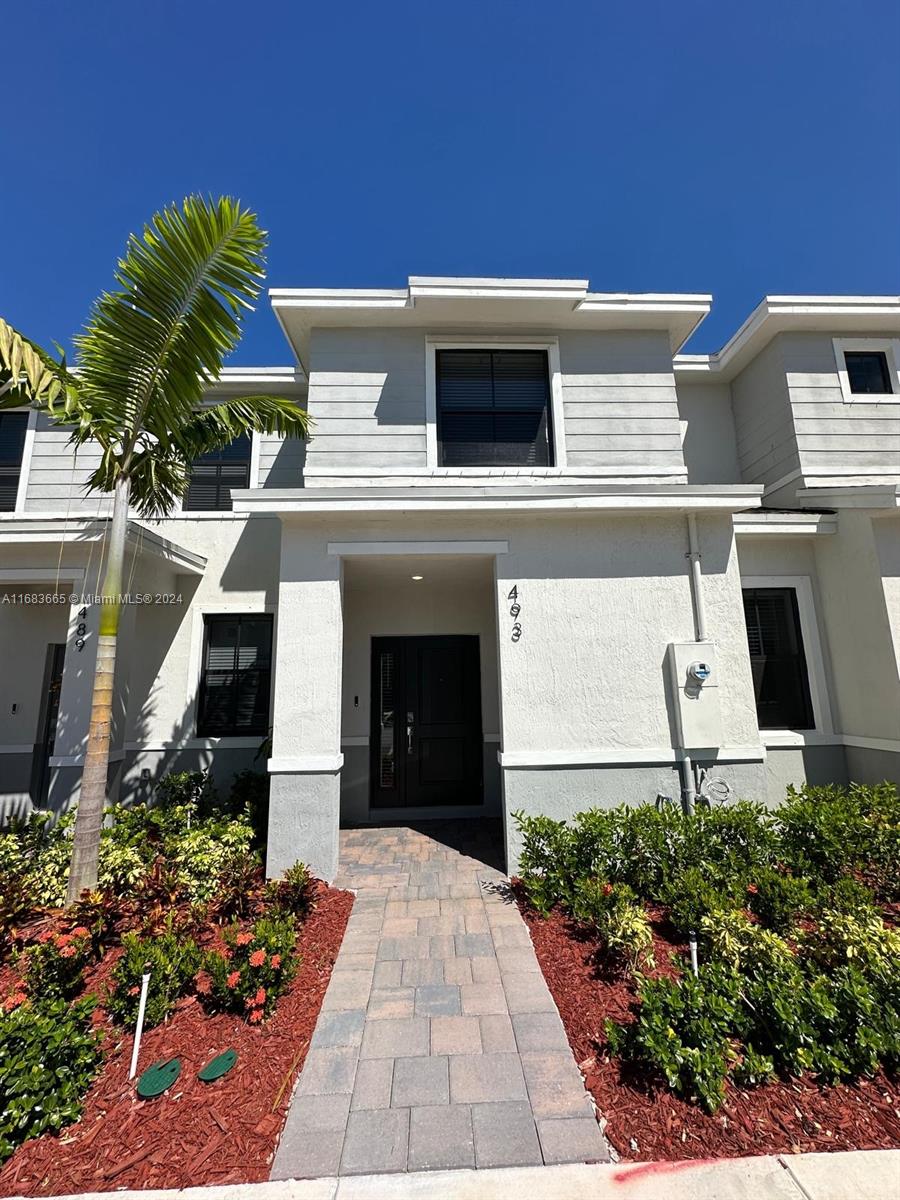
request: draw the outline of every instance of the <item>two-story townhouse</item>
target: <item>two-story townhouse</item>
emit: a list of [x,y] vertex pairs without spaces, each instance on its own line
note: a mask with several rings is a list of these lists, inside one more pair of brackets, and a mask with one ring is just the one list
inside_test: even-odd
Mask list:
[[[716,356],[678,353],[710,308],[710,296],[592,294],[586,281],[415,278],[394,290],[274,290],[272,303],[296,362],[289,368],[227,370],[213,391],[280,390],[306,405],[315,424],[309,444],[255,437],[197,464],[181,510],[162,522],[132,522],[128,609],[122,640],[111,791],[141,797],[163,771],[209,765],[222,784],[253,760],[271,729],[268,870],[275,875],[299,857],[333,878],[339,823],[452,816],[503,816],[511,869],[517,856],[513,811],[567,815],[584,808],[713,789],[777,803],[788,782],[900,778],[900,298],[768,298]],[[0,689],[0,790],[8,809],[66,806],[76,799],[87,725],[96,605],[47,601],[95,591],[109,517],[106,503],[82,494],[91,454],[73,455],[64,431],[26,413],[0,415],[0,631],[5,669]]]

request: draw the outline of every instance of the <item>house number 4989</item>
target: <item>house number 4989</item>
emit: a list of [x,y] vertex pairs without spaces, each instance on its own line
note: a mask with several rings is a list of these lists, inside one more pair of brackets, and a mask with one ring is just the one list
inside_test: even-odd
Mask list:
[[518,619],[521,612],[521,607],[518,601],[518,588],[515,584],[508,593],[507,598],[510,602],[510,615],[513,619],[513,623],[510,636],[513,642],[518,642],[523,634],[522,626]]

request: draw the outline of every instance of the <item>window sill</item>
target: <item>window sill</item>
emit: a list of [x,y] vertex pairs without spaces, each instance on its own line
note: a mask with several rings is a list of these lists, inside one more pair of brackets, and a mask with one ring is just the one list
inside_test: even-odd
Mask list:
[[832,733],[825,733],[814,730],[768,729],[770,730],[760,730],[760,741],[767,748],[817,746],[818,745],[841,745],[841,739],[839,735]]

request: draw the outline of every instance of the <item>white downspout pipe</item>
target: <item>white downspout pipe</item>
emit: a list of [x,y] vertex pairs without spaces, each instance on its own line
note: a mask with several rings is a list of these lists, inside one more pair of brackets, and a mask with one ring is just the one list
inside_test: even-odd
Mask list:
[[[701,559],[695,513],[688,513],[687,518],[691,590],[696,634],[696,641],[699,643],[707,641],[707,630]],[[693,763],[689,753],[682,751],[681,760],[683,806],[688,816],[693,816],[695,810],[696,792]],[[699,969],[696,931],[692,931],[689,936],[689,947],[692,970],[696,977]]]

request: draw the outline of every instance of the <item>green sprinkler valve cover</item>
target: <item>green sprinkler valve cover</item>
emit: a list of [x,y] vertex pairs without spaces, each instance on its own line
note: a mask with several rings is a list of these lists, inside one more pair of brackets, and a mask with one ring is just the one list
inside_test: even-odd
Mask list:
[[229,1049],[214,1058],[199,1071],[198,1078],[204,1082],[212,1082],[227,1073],[233,1066],[238,1058],[235,1050]]
[[181,1064],[178,1058],[159,1060],[146,1069],[140,1077],[137,1086],[137,1094],[142,1098],[152,1098],[158,1096],[172,1085],[177,1079],[181,1070]]

